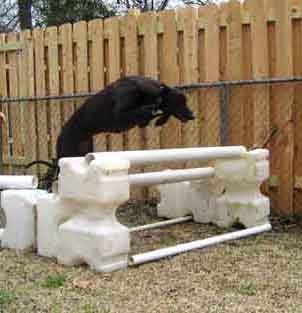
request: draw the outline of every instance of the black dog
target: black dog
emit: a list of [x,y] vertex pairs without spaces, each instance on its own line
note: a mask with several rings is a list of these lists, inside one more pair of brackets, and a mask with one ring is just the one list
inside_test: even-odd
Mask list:
[[[156,80],[139,76],[130,76],[121,79],[109,85],[104,89],[86,100],[82,106],[73,114],[63,127],[57,141],[57,160],[63,157],[70,157],[83,156],[92,151],[93,149],[92,139],[93,135],[103,132],[118,133],[126,131],[137,126],[142,128],[147,126],[152,120],[157,118],[155,125],[160,126],[165,124],[172,115],[182,122],[186,122],[194,119],[194,115],[187,105],[185,96],[180,90],[168,86]],[[54,164],[48,163],[52,170],[57,167],[55,160]],[[41,161],[35,161],[26,166],[29,167]]]
[[133,76],[123,78],[106,87],[106,88],[90,98],[78,109],[64,126],[59,136],[57,143],[57,158],[79,156],[83,156],[92,150],[89,144],[85,146],[85,142],[93,137],[93,135],[103,132],[118,133],[126,131],[136,126],[142,127],[146,127],[154,118],[159,117],[155,124],[157,126],[164,125],[171,116],[174,116],[183,122],[194,119],[194,115],[187,106],[185,95],[178,90],[167,86],[155,80],[142,77]]

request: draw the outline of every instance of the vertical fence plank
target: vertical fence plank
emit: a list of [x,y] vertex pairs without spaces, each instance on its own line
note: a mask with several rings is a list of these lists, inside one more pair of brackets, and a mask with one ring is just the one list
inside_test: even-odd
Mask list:
[[[28,35],[28,31],[20,32],[20,42],[24,43],[24,48],[19,51],[18,61],[19,81],[19,94],[21,97],[28,96],[28,54],[26,46],[26,43]],[[27,120],[26,112],[27,108],[26,103],[21,102],[19,107],[20,113],[20,122],[19,129],[18,133],[21,138],[22,150],[22,160],[27,161],[27,154],[25,150],[29,148],[25,146],[29,140],[25,137],[28,137],[26,124],[32,119]],[[20,171],[19,174],[23,174]]]
[[[243,86],[239,87],[241,92],[241,98],[243,110],[243,141],[247,148],[251,148],[253,146],[254,130],[253,126],[254,124],[253,92],[254,90],[252,86]],[[250,23],[246,24],[242,24],[242,79],[248,80],[253,78],[252,59],[252,45],[251,24]],[[246,10],[243,10],[243,15],[246,15]]]
[[[293,110],[294,132],[294,169],[293,169],[295,177],[294,184],[294,193],[293,210],[294,214],[301,215],[302,213],[302,196],[301,183],[300,185],[302,174],[302,123],[301,125],[302,117],[302,83],[297,83],[294,88],[294,103]],[[302,77],[302,19],[300,15],[299,19],[292,19],[293,33],[293,43],[292,47],[293,51],[293,75]],[[290,11],[292,15],[296,12],[302,12],[302,4],[300,0],[290,0]]]
[[[227,51],[228,55],[227,60],[227,79],[232,80],[238,80],[242,79],[242,38],[241,7],[241,3],[237,0],[230,0],[225,8],[227,11],[227,16],[228,46]],[[233,87],[230,94],[228,106],[228,144],[244,144],[244,109],[242,101],[242,92],[240,87]]]
[[[204,54],[203,69],[199,69],[204,72],[204,80],[208,82],[214,82],[219,80],[219,19],[219,13],[217,5],[210,5],[199,9],[199,16],[204,22]],[[220,145],[220,116],[219,91],[215,88],[210,88],[201,93],[202,99],[202,103],[201,114],[203,114],[202,119],[200,122],[201,136],[201,145],[208,146]]]
[[[156,79],[158,78],[158,45],[157,22],[157,14],[154,12],[148,12],[150,13],[143,14],[138,17],[139,23],[139,27],[143,33],[143,57],[144,57],[142,61],[144,66],[143,69],[143,74],[148,77]],[[143,130],[144,136],[144,149],[160,149],[160,128],[153,125],[147,127]],[[153,186],[148,189],[148,198],[157,198],[158,192]],[[159,170],[160,167],[156,165],[146,166],[144,171],[154,171]]]
[[[91,90],[97,92],[103,89],[105,84],[104,71],[104,36],[103,21],[100,19],[89,22],[88,27],[89,34],[91,42],[90,66]],[[106,134],[100,134],[95,136],[94,137],[94,151],[106,151],[107,146],[106,141]]]
[[[251,21],[251,36],[252,44],[251,48],[252,56],[252,61],[253,79],[259,79],[268,78],[269,74],[268,55],[268,37],[265,13],[264,2],[263,0],[247,0],[245,4],[246,9],[249,13]],[[255,86],[253,92],[254,125],[253,126],[253,145],[258,146],[262,145],[269,133],[269,86]]]
[[[139,18],[139,26],[143,31],[144,57],[144,75],[151,78],[158,79],[158,45],[157,36],[158,38],[157,29],[157,15],[153,12],[152,12],[141,15]],[[145,136],[146,140],[145,144],[147,149],[156,149],[160,148],[160,128],[152,126],[148,126],[145,130]]]
[[[9,118],[10,136],[10,142],[11,142],[10,146],[12,157],[16,159],[22,155],[23,155],[22,142],[22,136],[20,136],[20,124],[21,120],[20,103],[16,102],[11,102],[8,107]],[[19,97],[19,74],[18,67],[19,69],[19,64],[18,60],[20,52],[19,50],[15,51],[11,51],[8,53],[9,73],[9,97]],[[18,42],[17,35],[16,33],[9,33],[7,37],[7,42],[13,44]]]
[[[0,97],[7,97],[8,95],[7,74],[7,69],[6,71],[7,66],[6,61],[6,52],[0,52]],[[8,159],[10,155],[9,142],[9,123],[7,122],[2,125],[2,154],[4,162]],[[2,111],[5,115],[7,120],[8,120],[8,104],[4,103],[2,103],[1,109]],[[6,35],[4,34],[0,34],[0,45],[4,45],[6,42]]]
[[[45,60],[44,33],[45,29],[36,29],[33,31],[34,41],[35,63],[35,78],[36,96],[45,96],[46,94],[45,64]],[[37,128],[38,152],[38,158],[42,160],[47,160],[49,156],[48,153],[48,143],[49,137],[48,133],[47,112],[47,103],[44,101],[38,101],[36,104]]]
[[[187,8],[179,11],[178,21],[179,20],[183,26],[183,64],[184,68],[183,75],[183,83],[188,84],[195,83],[199,81],[198,62],[198,52],[197,48],[198,44],[198,29],[197,25],[198,15],[198,10],[194,8]],[[199,107],[199,90],[192,90],[187,92],[188,105],[195,114],[196,115],[196,119],[183,125],[179,124],[182,128],[182,133],[181,144],[185,147],[194,147],[200,145],[200,123],[201,125]],[[185,163],[185,167],[198,166],[201,162],[189,161]]]
[[[36,103],[33,101],[28,101],[25,105],[24,113],[26,134],[25,139],[25,156],[28,163],[38,158],[38,143],[37,130],[36,107]],[[33,34],[29,31],[25,31],[24,34],[23,40],[25,40],[26,53],[22,60],[26,63],[26,69],[28,92],[28,96],[35,96],[35,66],[34,45]],[[33,174],[37,172],[33,167],[26,171],[29,174]]]
[[[179,19],[182,20],[183,28],[183,36],[184,42],[183,46],[184,50],[183,52],[184,58],[184,75],[183,79],[185,84],[195,83],[198,82],[199,76],[198,69],[197,48],[198,34],[197,29],[197,25],[198,11],[194,8],[189,8],[179,11]],[[183,125],[183,138],[182,142],[183,146],[188,147],[198,146],[200,144],[199,131],[199,114],[198,91],[194,90],[188,92],[188,103],[193,112],[198,116],[195,120]]]
[[[87,31],[87,24],[84,20],[73,25],[73,35],[74,43],[76,48],[75,51],[76,55],[75,57],[76,63],[74,64],[75,68],[75,90],[77,93],[86,92],[88,91],[88,47],[87,42],[88,44]],[[76,106],[78,107],[82,105],[84,98],[79,100],[75,102],[77,102]]]
[[[57,27],[50,27],[46,29],[46,33],[48,45],[48,65],[49,69],[48,73],[49,77],[48,79],[49,83],[49,95],[52,96],[58,95],[60,93],[60,89],[59,70],[59,62],[58,39],[58,32]],[[61,127],[61,103],[57,100],[53,100],[55,101],[50,101],[49,105],[50,117],[49,121],[50,129],[50,145],[51,157],[54,158],[56,157],[56,146],[57,138],[59,134]]]
[[[293,86],[287,84],[277,86],[273,88],[275,97],[272,108],[273,125],[282,131],[280,135],[276,136],[272,142],[273,146],[272,157],[271,156],[273,175],[279,176],[279,181],[277,193],[277,209],[280,214],[291,214],[293,211],[293,184],[294,178],[293,168],[294,146],[294,130],[292,121],[293,107]],[[289,77],[293,75],[292,44],[292,28],[290,16],[289,4],[289,0],[275,0],[274,4],[276,11],[276,77]]]
[[[175,85],[179,84],[179,71],[177,54],[178,46],[177,26],[176,22],[175,11],[170,10],[160,12],[158,17],[164,31],[162,41],[162,49],[160,61],[160,80],[169,85]],[[161,148],[173,148],[181,146],[181,125],[179,121],[173,118],[171,118],[166,125],[163,126],[161,132]]]
[[[300,183],[302,175],[302,123],[301,125],[302,117],[302,83],[298,83],[295,87],[294,104],[294,120],[295,134],[294,132],[295,140],[295,156],[294,163],[295,185]],[[293,31],[293,52],[294,72],[294,76],[302,76],[302,19],[294,20]],[[302,213],[302,193],[301,188],[294,190],[294,213],[301,215]]]
[[[75,72],[74,71],[75,81],[75,91],[78,93],[84,92],[88,92],[89,88],[88,67],[88,41],[87,24],[84,20],[73,25],[73,38],[75,47],[74,52],[75,53],[74,57],[75,62],[74,66]],[[80,144],[86,152],[89,151],[91,152],[93,149],[93,139],[92,137],[80,143]],[[76,103],[76,109],[82,106],[86,98],[80,98],[75,101]]]
[[[252,65],[252,79],[263,79],[269,77],[269,64],[268,57],[269,59],[268,44],[268,32],[265,11],[265,4],[264,0],[247,0],[245,3],[245,10],[250,17],[251,29],[251,43]],[[269,86],[260,86],[253,86],[252,102],[253,106],[253,138],[252,145],[256,147],[262,147],[270,131],[270,109],[269,111],[270,103],[270,99]],[[267,182],[263,186],[263,191],[267,194],[269,191]]]
[[[134,13],[136,14],[132,14],[125,17],[124,31],[125,37],[125,42],[124,40],[125,48],[125,75],[138,75],[138,57],[139,59],[138,50],[138,36],[137,29],[138,31],[137,22],[137,12]],[[136,150],[141,149],[142,145],[141,140],[141,134],[140,129],[136,127],[136,128],[129,130],[126,135],[126,139],[125,150]]]
[[[114,82],[116,80],[120,78],[121,70],[121,55],[120,48],[121,50],[120,41],[120,36],[119,17],[112,17],[114,18],[109,18],[104,21],[105,31],[107,37],[109,41],[108,44],[108,64],[107,62],[108,70],[108,83]],[[123,150],[124,142],[123,138],[123,134],[109,134],[109,146],[111,150],[115,151],[119,151]]]
[[[138,11],[133,11],[131,14],[125,17],[124,31],[125,37],[125,42],[124,40],[125,48],[125,75],[139,75],[139,61],[138,38]],[[143,148],[142,140],[142,134],[140,128],[136,127],[136,128],[129,130],[125,135],[125,150],[138,150]],[[144,197],[143,188],[134,188],[131,191],[131,197],[137,199],[141,199]],[[142,171],[142,167],[135,167],[131,169],[131,173],[140,172]]]
[[[62,77],[62,85],[61,87],[63,94],[72,94],[74,91],[73,56],[73,47],[72,28],[72,24],[65,24],[59,27],[59,38],[62,49],[62,63],[61,67]],[[65,123],[70,117],[73,114],[74,110],[73,100],[66,100],[62,102],[62,123]]]

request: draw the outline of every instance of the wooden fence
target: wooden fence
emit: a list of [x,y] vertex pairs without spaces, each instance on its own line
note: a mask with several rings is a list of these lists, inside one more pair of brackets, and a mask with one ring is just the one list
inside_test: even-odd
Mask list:
[[[0,34],[0,97],[57,95],[100,90],[108,83],[128,74],[139,74],[156,78],[173,85],[226,80],[258,79],[272,77],[302,76],[302,0],[246,0],[243,4],[235,0],[218,6],[210,6],[141,14],[135,11],[127,16],[69,24],[19,33]],[[272,183],[269,190],[274,210],[282,214],[302,214],[302,125],[302,85],[287,85],[243,87],[233,88],[229,96],[227,116],[228,144],[261,145],[273,127],[283,131],[270,142]],[[49,159],[54,156],[56,139],[62,125],[83,101],[73,99],[3,104],[2,109],[10,119],[3,129],[2,146],[4,163],[10,171],[34,159]],[[198,115],[196,121],[183,125],[174,119],[161,129],[149,127],[144,130],[135,129],[123,134],[110,134],[95,136],[95,151],[131,149],[206,146],[219,145],[221,141],[220,135],[221,117],[218,89],[210,89],[187,92],[191,107]]]

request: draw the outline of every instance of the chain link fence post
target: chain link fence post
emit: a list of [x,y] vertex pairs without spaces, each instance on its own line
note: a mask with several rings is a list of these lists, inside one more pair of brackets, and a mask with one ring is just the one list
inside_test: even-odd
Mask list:
[[226,84],[223,84],[220,88],[219,103],[220,101],[220,143],[223,147],[223,145],[227,145],[228,139],[228,109],[230,90],[230,86]]

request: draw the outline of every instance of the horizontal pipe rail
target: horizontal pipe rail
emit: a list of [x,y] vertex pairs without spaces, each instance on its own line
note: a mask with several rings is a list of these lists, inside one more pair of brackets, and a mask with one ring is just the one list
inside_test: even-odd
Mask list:
[[258,234],[263,232],[270,231],[272,228],[271,224],[267,223],[262,225],[249,228],[242,230],[220,235],[205,239],[201,240],[194,241],[166,248],[156,250],[144,253],[131,256],[129,265],[137,265],[161,259],[162,258],[176,255],[182,253],[190,251],[195,249],[199,249],[211,246],[228,241],[233,240],[244,238],[249,236]]
[[168,226],[185,222],[190,221],[194,218],[191,216],[184,216],[186,217],[181,217],[172,219],[165,221],[149,224],[133,227],[130,228],[129,231],[132,232],[147,230]]
[[109,152],[91,153],[87,154],[85,158],[88,163],[96,159],[106,159],[110,158],[125,159],[130,161],[131,165],[135,164],[138,165],[177,161],[202,160],[204,161],[215,158],[241,158],[247,151],[245,147],[241,146],[230,146],[226,147],[211,147],[189,148],[163,149],[129,151]]
[[23,175],[0,175],[0,190],[7,189],[36,189],[38,186],[38,180],[37,176]]
[[200,180],[198,179],[209,178],[214,177],[215,172],[214,168],[210,167],[204,168],[185,169],[177,170],[166,170],[164,171],[134,174],[129,175],[129,182],[131,186],[147,186],[164,184],[175,183],[183,181]]

